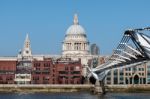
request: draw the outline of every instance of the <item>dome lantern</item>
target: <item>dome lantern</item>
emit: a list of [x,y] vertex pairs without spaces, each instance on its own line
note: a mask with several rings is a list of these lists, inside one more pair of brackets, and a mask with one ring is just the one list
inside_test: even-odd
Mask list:
[[76,13],[74,16],[74,21],[73,19],[74,25],[78,25],[79,24],[78,21],[78,17]]

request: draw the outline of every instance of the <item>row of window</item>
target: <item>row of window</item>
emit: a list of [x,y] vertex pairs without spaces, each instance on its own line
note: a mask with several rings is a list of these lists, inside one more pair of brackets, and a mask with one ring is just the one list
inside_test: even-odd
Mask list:
[[[130,76],[135,74],[134,73],[126,73],[126,76]],[[144,73],[138,73],[139,75],[144,76]]]
[[[66,80],[61,81],[60,84],[69,84],[69,80],[65,79]],[[78,84],[80,83],[80,81],[76,81],[76,82],[73,80],[71,80],[70,83],[73,84],[75,83]]]
[[[63,71],[59,71],[59,74],[70,74],[68,73],[70,72]],[[80,74],[80,71],[73,71],[71,72],[70,73],[71,74]]]
[[[36,76],[31,79],[35,80],[39,80],[41,78],[38,76]],[[49,80],[51,78],[47,77],[43,77],[43,80]]]
[[[40,67],[41,65],[41,63],[34,63],[34,67]],[[52,65],[49,63],[44,63],[44,67],[50,67]]]
[[44,69],[38,68],[34,68],[34,70],[46,70],[50,71],[50,68],[42,68]]
[[[64,79],[62,78],[68,79],[70,77],[66,76],[59,76],[59,78]],[[77,78],[82,78],[79,76],[73,76],[71,77],[72,79]]]
[[[70,69],[71,71],[76,70],[80,70],[80,66],[74,66],[70,67]],[[65,70],[69,70],[69,67],[67,66],[66,65]]]
[[32,74],[50,74],[49,70],[48,72],[37,71],[33,71],[35,72],[32,72]]
[[[13,77],[11,75],[10,77],[6,77],[6,80],[13,80]],[[0,80],[4,80],[3,77],[0,76]]]

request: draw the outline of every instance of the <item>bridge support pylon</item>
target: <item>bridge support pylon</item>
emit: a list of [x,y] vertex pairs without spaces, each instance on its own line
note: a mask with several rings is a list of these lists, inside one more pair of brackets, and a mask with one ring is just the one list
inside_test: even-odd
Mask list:
[[94,89],[94,94],[104,94],[105,92],[104,84],[103,81],[96,80],[95,86]]

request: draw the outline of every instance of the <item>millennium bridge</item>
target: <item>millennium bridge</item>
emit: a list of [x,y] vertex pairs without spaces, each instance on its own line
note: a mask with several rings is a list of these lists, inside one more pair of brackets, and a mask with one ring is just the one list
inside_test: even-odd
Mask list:
[[96,82],[95,83],[96,88],[95,91],[103,93],[104,91],[104,80],[109,71],[112,69],[124,68],[136,66],[147,62],[150,60],[150,35],[149,37],[146,33],[150,31],[150,27],[145,27],[147,28],[131,29],[125,31],[123,36],[119,44],[115,50],[113,52],[111,56],[107,59],[105,63],[98,66],[94,68],[92,67],[94,66],[88,67],[88,72],[87,77],[90,78],[94,78]]

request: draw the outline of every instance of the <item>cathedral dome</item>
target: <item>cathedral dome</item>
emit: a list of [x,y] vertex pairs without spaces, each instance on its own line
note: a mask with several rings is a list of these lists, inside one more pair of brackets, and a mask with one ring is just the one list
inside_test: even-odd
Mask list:
[[66,32],[67,36],[69,34],[84,34],[85,35],[86,34],[84,29],[80,24],[79,26],[77,14],[75,14],[74,17],[74,21],[73,22],[74,24],[69,27]]
[[72,56],[77,55],[88,55],[89,53],[89,42],[88,42],[84,28],[80,25],[79,26],[77,14],[74,15],[73,25],[70,26],[66,32],[65,38],[63,42],[62,49],[62,55],[68,55],[66,56],[70,55],[74,55]]
[[66,34],[85,34],[85,32],[84,28],[80,25],[71,25],[67,30]]

